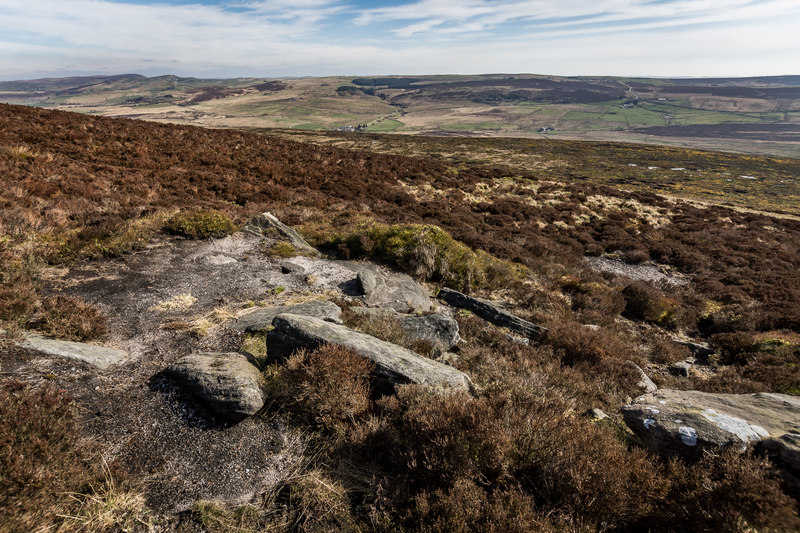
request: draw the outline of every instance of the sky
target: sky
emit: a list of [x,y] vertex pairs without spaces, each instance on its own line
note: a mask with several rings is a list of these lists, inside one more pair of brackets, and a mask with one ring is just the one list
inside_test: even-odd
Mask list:
[[800,0],[387,0],[0,0],[0,80],[81,75],[129,73],[207,77],[285,77],[344,75],[530,73],[559,75],[680,76],[742,76],[800,74]]

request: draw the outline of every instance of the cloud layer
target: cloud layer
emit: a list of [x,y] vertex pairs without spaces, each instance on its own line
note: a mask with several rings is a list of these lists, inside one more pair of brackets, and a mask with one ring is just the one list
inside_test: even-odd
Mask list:
[[489,0],[422,0],[385,6],[365,0],[237,0],[198,3],[90,0],[0,0],[0,79],[80,74],[129,72],[207,76],[281,76],[353,74],[524,72],[571,74],[660,75],[669,76],[798,74],[800,3],[795,0],[523,0],[501,2]]

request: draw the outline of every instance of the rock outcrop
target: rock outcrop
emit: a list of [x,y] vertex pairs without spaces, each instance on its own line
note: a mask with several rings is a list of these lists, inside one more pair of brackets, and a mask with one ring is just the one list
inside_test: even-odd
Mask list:
[[325,300],[318,300],[292,305],[271,307],[258,309],[240,317],[230,324],[229,328],[237,331],[251,333],[259,332],[271,327],[273,319],[281,313],[287,313],[315,317],[330,322],[340,324],[342,311],[336,304]]
[[182,388],[216,414],[227,419],[238,421],[256,413],[264,405],[264,395],[260,385],[261,373],[244,355],[237,353],[197,353],[183,357],[168,367],[167,374]]
[[395,385],[412,383],[445,390],[459,390],[470,391],[473,387],[471,381],[467,375],[450,366],[421,356],[409,350],[363,333],[357,332],[346,327],[310,317],[290,314],[280,314],[273,321],[274,329],[267,334],[267,352],[270,361],[278,361],[287,358],[294,351],[301,348],[313,349],[325,343],[340,345],[352,349],[363,357],[370,359],[375,364],[373,376],[376,387],[383,392],[390,392]]
[[35,334],[28,334],[23,342],[17,343],[22,348],[57,357],[61,357],[86,363],[104,370],[123,361],[127,356],[126,352],[117,349],[76,342],[59,340]]
[[465,309],[484,319],[500,327],[504,327],[529,339],[538,340],[546,329],[507,312],[491,302],[468,296],[452,289],[442,288],[437,297],[443,301],[454,307]]
[[749,444],[768,450],[781,462],[793,469],[800,471],[800,398],[786,395],[766,393],[750,394],[721,394],[663,389],[640,397],[631,404],[622,408],[622,413],[626,423],[644,442],[652,451],[664,455],[676,455],[695,457],[707,448],[732,447],[744,450]]
[[626,365],[633,369],[636,373],[638,379],[636,384],[639,389],[646,393],[651,393],[657,391],[658,387],[656,385],[647,375],[641,368],[632,361],[626,361]]
[[433,304],[428,292],[409,276],[405,274],[393,272],[386,273],[376,266],[368,263],[351,263],[357,274],[357,282],[360,289],[363,293],[363,302],[369,306],[390,308],[402,313],[424,313],[432,310]]
[[248,222],[243,229],[244,231],[261,236],[262,235],[268,235],[274,232],[280,238],[289,242],[298,252],[306,254],[317,255],[318,251],[312,246],[295,230],[279,221],[275,216],[268,212],[266,212],[255,217]]
[[401,315],[392,309],[376,308],[356,308],[350,310],[355,313],[368,318],[385,318],[395,322],[403,329],[410,339],[429,342],[438,353],[447,352],[460,341],[458,324],[453,318],[440,314],[435,314],[420,316]]

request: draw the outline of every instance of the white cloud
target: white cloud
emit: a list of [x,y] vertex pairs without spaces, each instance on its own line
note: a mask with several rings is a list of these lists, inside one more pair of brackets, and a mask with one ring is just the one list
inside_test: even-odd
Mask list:
[[[223,5],[130,4],[101,0],[0,0],[0,78],[15,79],[58,74],[139,72],[147,74],[171,73],[201,76],[274,76],[350,74],[529,72],[561,74],[684,75],[737,75],[793,73],[799,56],[800,1],[794,0],[677,0],[655,3],[650,0],[519,0],[504,2],[493,0],[427,0],[357,12],[340,0],[233,0]],[[335,21],[335,28],[328,34],[325,28]]]

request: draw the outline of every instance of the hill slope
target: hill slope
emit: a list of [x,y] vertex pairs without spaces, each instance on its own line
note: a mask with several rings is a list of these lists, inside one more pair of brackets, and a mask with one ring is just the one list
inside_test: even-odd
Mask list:
[[[646,450],[625,425],[618,409],[641,392],[628,359],[643,367],[659,387],[733,393],[770,392],[797,395],[800,390],[800,290],[794,282],[800,265],[800,221],[712,206],[702,207],[651,193],[608,187],[602,169],[583,179],[569,174],[584,166],[593,145],[547,144],[566,163],[528,172],[506,166],[482,166],[448,152],[435,159],[353,150],[249,133],[90,116],[0,104],[0,322],[1,420],[42,420],[44,425],[0,424],[0,464],[17,477],[0,479],[0,498],[16,498],[0,512],[0,527],[19,531],[89,516],[92,501],[117,502],[108,530],[128,519],[177,531],[249,529],[352,530],[508,530],[581,531],[797,529],[798,481],[789,470],[776,470],[769,459],[726,450],[691,460],[664,460]],[[411,386],[379,399],[353,354],[315,352],[262,371],[272,402],[239,426],[216,422],[170,384],[163,370],[182,356],[199,351],[245,351],[264,356],[264,335],[234,333],[231,322],[250,308],[334,298],[348,326],[424,351],[396,334],[397,325],[360,319],[331,258],[366,260],[409,273],[431,293],[444,285],[490,300],[507,312],[548,329],[538,342],[526,342],[474,315],[440,306],[456,318],[463,342],[445,359],[475,382],[475,396],[439,396]],[[14,343],[28,331],[123,346],[131,357],[110,372],[37,354]],[[321,270],[281,274],[282,256],[294,254],[291,246],[239,232],[219,240],[255,214],[271,210],[331,257],[294,259]],[[131,504],[126,508],[92,465],[101,454],[111,461]],[[714,356],[694,359],[683,343],[709,341]],[[22,444],[47,455],[45,463],[28,461],[13,450]],[[590,408],[603,408],[610,420],[598,424],[582,415]],[[754,164],[750,157],[720,156],[732,169]],[[669,371],[671,363],[694,360],[686,376]],[[70,403],[64,392],[76,402],[82,417],[67,424]],[[629,146],[597,145],[622,157]],[[76,434],[96,443],[75,450]],[[797,161],[772,162],[785,170]],[[201,236],[200,242],[174,236]]]

